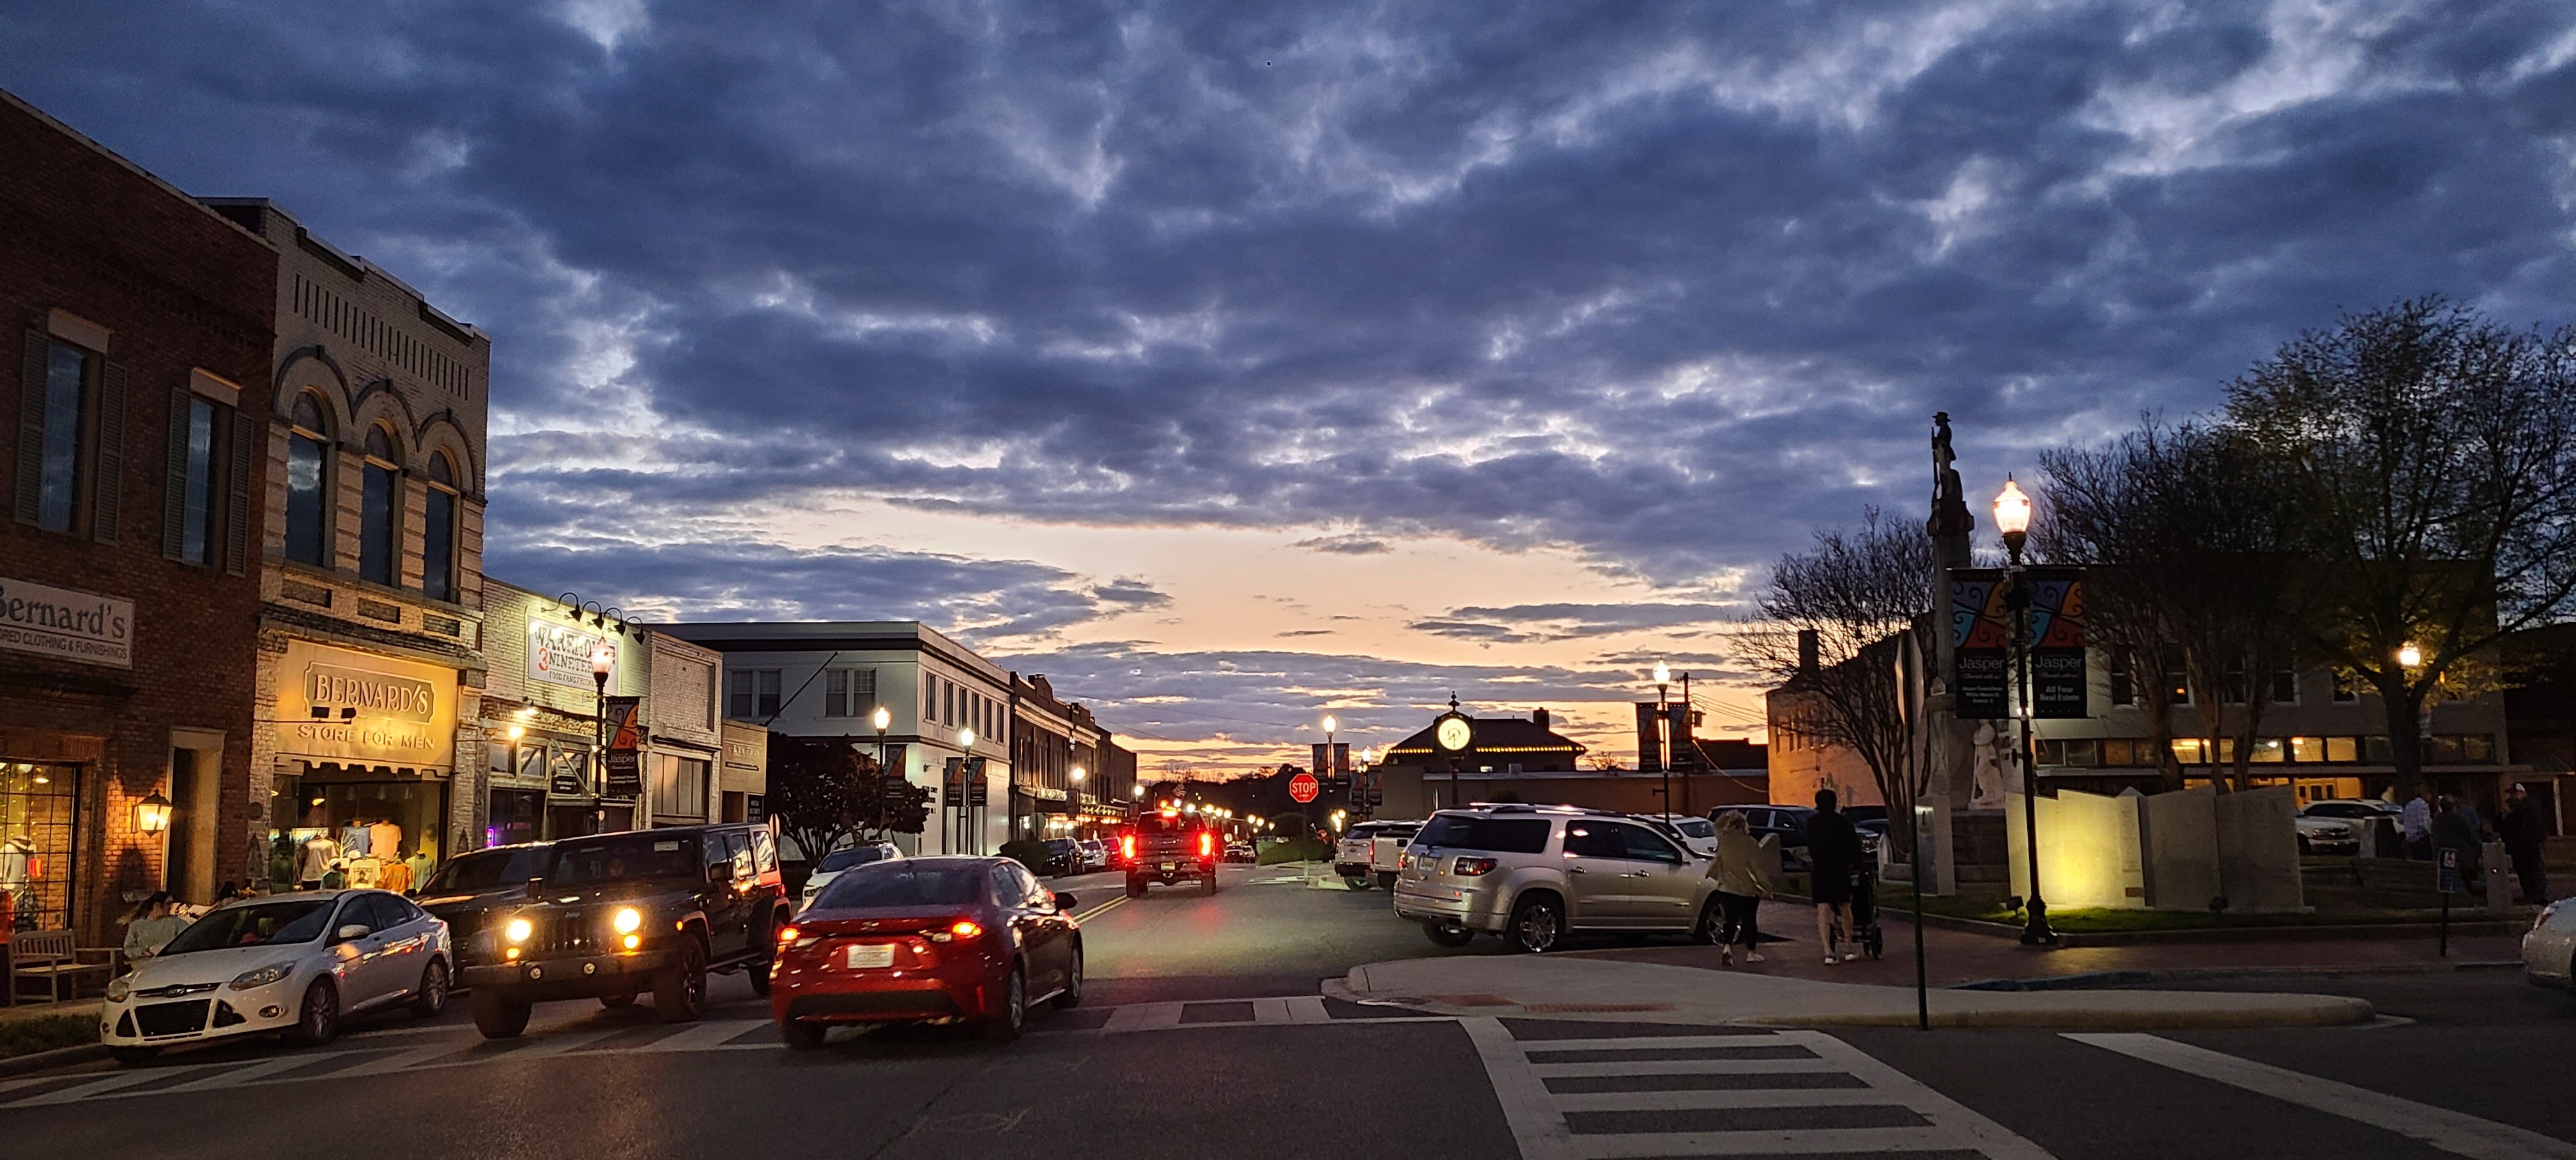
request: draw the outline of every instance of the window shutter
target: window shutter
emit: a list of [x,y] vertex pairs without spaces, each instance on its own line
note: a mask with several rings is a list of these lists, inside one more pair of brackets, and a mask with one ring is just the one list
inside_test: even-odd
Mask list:
[[50,336],[42,329],[27,329],[25,339],[17,445],[17,467],[14,494],[15,520],[32,525],[39,521],[45,399],[50,353]]
[[167,440],[167,461],[165,483],[165,515],[161,553],[169,560],[179,560],[183,553],[186,518],[186,495],[189,461],[189,434],[192,394],[185,387],[173,389],[170,400]]
[[264,457],[265,445],[259,423],[246,411],[235,409],[231,442],[230,483],[226,509],[225,568],[229,575],[244,575],[249,557],[249,512],[251,508],[254,460]]
[[123,364],[110,361],[103,367],[98,405],[98,434],[93,474],[92,537],[97,543],[114,545],[119,541],[122,487],[127,370]]

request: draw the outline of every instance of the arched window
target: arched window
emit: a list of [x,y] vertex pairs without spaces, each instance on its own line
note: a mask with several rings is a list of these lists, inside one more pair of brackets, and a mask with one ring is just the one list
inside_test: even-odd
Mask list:
[[366,458],[363,474],[362,518],[359,568],[361,579],[390,586],[396,582],[396,569],[399,556],[396,524],[400,501],[399,464],[391,432],[379,425],[368,429],[364,445]]
[[299,394],[292,409],[288,445],[285,555],[290,560],[320,567],[333,566],[329,531],[330,493],[329,430],[320,401],[308,392]]
[[456,598],[455,560],[457,487],[455,470],[445,452],[434,452],[429,459],[423,533],[422,592],[431,599],[453,602]]

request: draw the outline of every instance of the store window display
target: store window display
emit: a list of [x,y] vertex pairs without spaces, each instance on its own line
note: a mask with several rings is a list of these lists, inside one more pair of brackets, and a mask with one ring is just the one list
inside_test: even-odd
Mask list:
[[274,792],[272,818],[284,824],[270,830],[272,881],[292,882],[299,889],[377,888],[402,891],[422,880],[439,859],[441,827],[447,813],[447,785],[433,781],[344,781],[328,771],[281,780]]
[[71,868],[75,866],[80,767],[66,764],[0,761],[0,894],[7,894],[11,927],[16,930],[66,929],[71,923]]

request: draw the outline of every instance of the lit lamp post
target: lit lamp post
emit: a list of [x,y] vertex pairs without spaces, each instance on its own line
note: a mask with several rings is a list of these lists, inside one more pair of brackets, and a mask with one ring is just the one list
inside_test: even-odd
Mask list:
[[605,829],[604,793],[607,770],[607,740],[605,732],[605,691],[615,660],[615,650],[603,639],[592,651],[590,659],[595,688],[595,738],[596,766],[594,772],[594,834]]
[[134,824],[137,831],[144,835],[162,840],[162,878],[165,888],[169,881],[166,837],[174,804],[157,790],[134,805]]
[[2029,629],[2030,596],[2023,564],[2023,554],[2032,512],[2030,499],[2010,477],[1994,502],[1995,520],[2008,554],[2006,603],[2014,618],[2012,627],[2020,736],[2015,751],[2021,769],[2029,893],[2026,903],[2027,921],[2020,941],[2026,945],[2054,945],[2058,938],[2048,924],[2041,884],[2036,827],[2036,799],[2038,794],[2032,728],[2032,704]]
[[888,754],[886,736],[892,722],[890,707],[880,704],[873,710],[872,721],[877,737],[878,774],[876,831],[878,840],[885,840],[888,786],[887,777]]
[[1654,682],[1658,691],[1656,736],[1663,811],[1667,816],[1674,812],[1670,791],[1669,767],[1670,763],[1669,714],[1667,706],[1667,693],[1671,672],[1667,664],[1659,661],[1653,670]]
[[974,776],[972,764],[975,735],[971,728],[960,728],[956,735],[961,754],[959,769],[961,777],[958,789],[960,794],[959,809],[961,831],[958,838],[959,847],[964,847],[972,835],[977,854],[981,852],[981,835],[978,829],[973,807],[973,794],[967,780]]
[[1068,807],[1069,813],[1068,828],[1077,828],[1088,818],[1083,812],[1082,787],[1087,775],[1086,767],[1076,763],[1069,770],[1069,777],[1072,784],[1072,791],[1069,795]]

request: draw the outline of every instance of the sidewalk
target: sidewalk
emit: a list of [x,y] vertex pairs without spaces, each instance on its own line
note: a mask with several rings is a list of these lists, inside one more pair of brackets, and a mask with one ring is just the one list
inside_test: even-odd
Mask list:
[[[1504,955],[1415,959],[1365,965],[1324,984],[1327,997],[1411,1008],[1444,1015],[1525,1016],[1573,1020],[1788,1027],[1913,1026],[1917,1021],[1917,995],[1911,987],[1860,985],[1745,973],[1741,974],[1582,955]],[[2082,990],[2015,992],[1933,989],[1927,998],[1933,1027],[2007,1027],[2134,1031],[2218,1027],[2350,1025],[2371,1022],[2376,1014],[2368,1002],[2356,998],[2292,994],[2125,990]]]
[[[2419,938],[2178,943],[2036,949],[2005,938],[1928,926],[1923,933],[1929,985],[1944,988],[1992,980],[2037,979],[2120,971],[2292,973],[2331,970],[2438,970],[2469,963],[2519,963],[2520,944],[2518,936],[2453,937],[2447,958],[2439,956],[2432,931]],[[1761,944],[1766,962],[1731,967],[1737,973],[1837,982],[1913,986],[1913,927],[1894,909],[1881,910],[1885,957],[1826,967],[1816,939],[1812,906],[1766,902],[1759,917],[1763,934],[1787,940]],[[1717,970],[1719,948],[1665,942],[1649,946],[1578,950],[1573,957],[1614,959]]]

